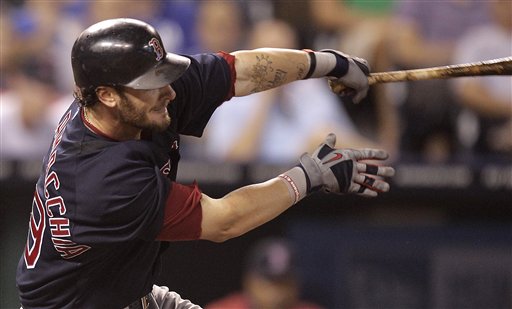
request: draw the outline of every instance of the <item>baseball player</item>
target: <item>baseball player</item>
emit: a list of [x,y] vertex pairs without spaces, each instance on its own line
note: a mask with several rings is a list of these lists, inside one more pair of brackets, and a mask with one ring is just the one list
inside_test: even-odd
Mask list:
[[338,79],[351,89],[354,101],[360,101],[366,95],[368,66],[364,60],[351,57],[336,51],[317,52],[296,50],[264,49],[183,56],[165,52],[160,36],[152,26],[135,19],[114,19],[100,22],[89,27],[77,38],[71,53],[76,98],[58,124],[35,188],[26,246],[17,269],[17,284],[22,308],[200,308],[167,288],[154,285],[159,270],[161,253],[166,250],[169,241],[202,239],[221,242],[243,234],[274,218],[312,192],[319,190],[373,196],[390,189],[384,177],[394,175],[393,167],[365,164],[364,160],[386,160],[386,151],[373,149],[353,150],[335,148],[335,136],[331,134],[313,154],[301,155],[298,165],[266,182],[240,188],[219,199],[213,199],[202,193],[197,184],[185,185],[175,182],[178,165],[180,134],[200,136],[214,110],[233,96],[242,96],[272,88],[300,79],[329,76]]

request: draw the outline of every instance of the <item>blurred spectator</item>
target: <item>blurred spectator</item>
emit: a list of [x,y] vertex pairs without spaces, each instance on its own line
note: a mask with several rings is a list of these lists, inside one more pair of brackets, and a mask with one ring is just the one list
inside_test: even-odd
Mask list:
[[15,40],[9,42],[15,46],[17,57],[25,57],[34,53],[48,55],[52,42],[53,35],[60,16],[60,9],[64,2],[60,1],[48,1],[27,0],[23,1],[14,1],[5,3],[5,0],[2,4],[2,12],[9,16],[10,29]]
[[26,8],[18,4],[8,3],[2,4],[0,26],[0,34],[2,41],[0,55],[1,88],[0,97],[0,155],[3,160],[35,160],[39,161],[46,152],[52,137],[52,132],[58,122],[52,115],[55,106],[54,101],[60,96],[55,87],[55,75],[53,64],[46,53],[49,45],[48,39],[51,35],[53,21],[58,4],[49,4],[47,7],[36,1],[25,1]]
[[[328,0],[320,2],[311,0],[310,5],[313,23],[317,30],[316,46],[323,48],[329,47],[347,52],[348,54],[359,55],[369,61],[372,71],[376,72],[389,70],[391,66],[388,42],[389,31],[396,31],[390,25],[390,19],[394,0],[359,0],[350,1]],[[366,137],[379,142],[383,147],[392,153],[397,152],[399,144],[399,117],[397,107],[391,96],[389,85],[373,85],[370,90],[367,97],[359,104],[352,104],[346,101],[345,108],[360,133]]]
[[[335,41],[330,43],[332,48],[337,47],[341,38],[352,31],[368,24],[380,23],[381,22],[385,23],[389,17],[391,11],[395,0],[324,0],[320,2],[313,0],[309,0],[311,14],[316,30],[319,35],[317,45],[322,46],[329,45],[329,41]],[[384,28],[374,30],[380,31],[387,30]],[[360,38],[365,42],[365,37]],[[373,35],[371,32],[367,35]]]
[[162,14],[161,19],[169,23],[174,29],[172,37],[165,36],[164,40],[172,40],[176,41],[174,48],[169,46],[169,50],[179,53],[195,53],[193,48],[197,47],[197,33],[195,28],[199,5],[200,1],[165,1],[161,3]]
[[44,4],[44,2],[28,0],[28,1],[7,1],[2,2],[2,8],[0,11],[0,28],[2,41],[0,45],[0,69],[2,72],[2,87],[5,87],[7,76],[15,69],[20,59],[31,59],[35,54],[39,58],[44,58],[49,57],[49,51],[54,30],[54,21],[57,20],[59,3],[55,2]]
[[285,22],[295,29],[297,36],[297,47],[305,49],[313,49],[317,32],[313,24],[312,15],[308,1],[272,1],[272,10],[273,14],[266,19],[274,18]]
[[51,63],[46,59],[34,57],[20,62],[12,71],[5,80],[6,86],[0,94],[0,120],[1,124],[0,137],[1,144],[0,153],[2,159],[21,160],[29,159],[38,160],[46,153],[57,123],[56,115],[61,115],[63,110],[53,102],[58,99],[59,95],[54,86],[54,74]]
[[[102,20],[114,18],[136,18],[150,23],[159,29],[159,33],[165,42],[165,49],[175,52],[183,49],[184,39],[184,33],[182,27],[175,21],[167,17],[170,14],[169,7],[174,8],[178,11],[188,12],[190,10],[193,12],[196,8],[192,4],[188,6],[184,4],[179,5],[156,0],[147,0],[143,1],[133,1],[128,4],[123,1],[93,1],[88,3],[87,23],[85,27]],[[192,15],[193,13],[187,13]]]
[[[407,69],[450,64],[453,58],[453,45],[467,29],[489,21],[488,9],[489,1],[397,1],[395,18],[389,50],[393,52],[394,63],[400,68]],[[432,161],[444,161],[454,154],[457,148],[455,129],[455,121],[458,111],[453,93],[450,89],[448,82],[436,80],[407,83],[407,88],[402,108],[402,114],[403,127],[401,145],[401,150],[408,154],[421,155],[426,159]]]
[[[495,154],[499,153],[507,155],[510,160],[512,153],[512,78],[505,76],[493,77],[463,78],[454,81],[455,90],[458,96],[458,101],[463,105],[464,110],[459,119],[459,137],[464,146],[479,154]],[[512,55],[512,2],[509,0],[491,1],[492,22],[469,29],[457,43],[453,59],[454,63],[476,62],[495,58],[508,57]]]
[[[241,49],[245,44],[244,40],[247,27],[246,13],[243,4],[239,1],[208,0],[210,1],[197,1],[195,24],[193,26],[197,39],[194,45],[189,48],[188,53],[214,52],[223,51],[228,52]],[[200,147],[204,143],[204,139],[200,139],[190,136],[181,136],[182,151],[190,158],[200,158],[205,150]]]
[[300,300],[300,280],[292,247],[284,239],[266,239],[259,242],[251,249],[246,264],[245,271],[243,277],[243,291],[229,295],[223,298],[206,305],[204,309],[320,309],[317,305]]
[[210,0],[208,1],[200,1],[198,9],[195,29],[197,33],[198,39],[196,50],[198,52],[214,52],[223,51],[230,52],[239,49],[243,44],[244,33],[247,26],[245,23],[247,21],[243,7],[238,1]]
[[[358,135],[350,120],[346,115],[336,96],[329,89],[325,80],[319,79],[313,79],[296,82],[274,90],[259,94],[243,97],[234,98],[219,108],[213,116],[205,132],[205,141],[206,157],[215,160],[230,160],[238,162],[249,162],[253,160],[274,163],[288,163],[296,160],[297,156],[306,151],[314,149],[328,132],[337,133],[339,146],[348,145],[352,147],[371,146],[370,142]],[[254,27],[249,36],[249,48],[269,47],[292,48],[296,47],[296,38],[295,33],[291,27],[282,21],[273,20],[259,22]]]

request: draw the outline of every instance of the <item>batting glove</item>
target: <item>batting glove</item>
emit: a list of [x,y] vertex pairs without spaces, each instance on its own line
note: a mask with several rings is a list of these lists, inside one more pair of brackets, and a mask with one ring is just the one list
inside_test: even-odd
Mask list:
[[[318,147],[312,155],[304,154],[300,157],[300,162],[299,166],[284,173],[280,177],[284,178],[289,184],[290,191],[295,197],[295,202],[307,195],[316,191],[322,190],[326,192],[341,193],[341,194],[350,193],[370,197],[375,197],[381,192],[387,192],[390,188],[389,183],[385,181],[382,177],[392,177],[395,172],[392,167],[369,164],[361,161],[368,160],[384,160],[388,158],[388,154],[384,150],[374,149],[363,149],[359,150],[351,149],[335,149],[336,136],[332,133],[327,136],[325,141]],[[305,182],[303,179],[300,172],[303,172],[305,176]]]
[[[370,72],[370,66],[367,60],[360,58],[348,55],[339,51],[328,49],[324,49],[319,52],[325,52],[334,54],[337,59],[337,67],[327,75],[330,81],[329,85],[342,83],[345,87],[340,91],[335,91],[331,85],[331,88],[335,93],[341,96],[350,97],[354,103],[358,103],[366,97],[369,87],[367,75],[368,76]],[[348,61],[348,69],[342,64]]]

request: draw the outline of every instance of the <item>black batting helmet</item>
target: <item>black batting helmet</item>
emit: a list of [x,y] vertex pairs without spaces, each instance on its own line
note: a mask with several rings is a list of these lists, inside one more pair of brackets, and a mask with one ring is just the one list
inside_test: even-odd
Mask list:
[[171,83],[180,77],[188,67],[191,59],[171,53],[166,53],[159,34],[152,26],[140,20],[125,18],[119,18],[102,21],[91,26],[81,33],[73,45],[71,57],[75,84],[82,90],[94,88],[98,86],[125,86],[136,89],[154,89],[162,87]]

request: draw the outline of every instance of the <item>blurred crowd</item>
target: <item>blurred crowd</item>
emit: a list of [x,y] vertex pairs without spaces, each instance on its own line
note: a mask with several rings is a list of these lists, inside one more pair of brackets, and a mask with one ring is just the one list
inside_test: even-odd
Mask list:
[[[40,159],[46,152],[58,119],[72,101],[73,80],[70,62],[70,49],[77,35],[89,25],[106,18],[129,17],[141,19],[154,25],[160,33],[168,51],[187,54],[267,47],[322,49],[331,48],[368,59],[374,71],[420,68],[512,56],[512,0],[482,1],[455,0],[443,1],[368,0],[252,1],[159,1],[3,0],[1,6],[0,83],[1,159]],[[324,79],[300,81],[275,90],[246,97],[234,98],[222,105],[214,115],[202,138],[185,138],[182,148],[188,158],[245,163],[256,162],[293,163],[302,152],[314,149],[329,131],[337,133],[339,146],[352,147],[378,146],[387,149],[395,159],[443,162],[459,159],[489,157],[498,160],[512,160],[512,78],[501,76],[374,85],[365,100],[356,106],[331,93]]]
[[206,304],[205,309],[322,309],[321,306],[304,299],[301,292],[304,287],[300,268],[297,263],[298,257],[298,252],[292,242],[285,238],[279,237],[268,237],[260,239],[252,245],[245,259],[239,290],[227,294]]

